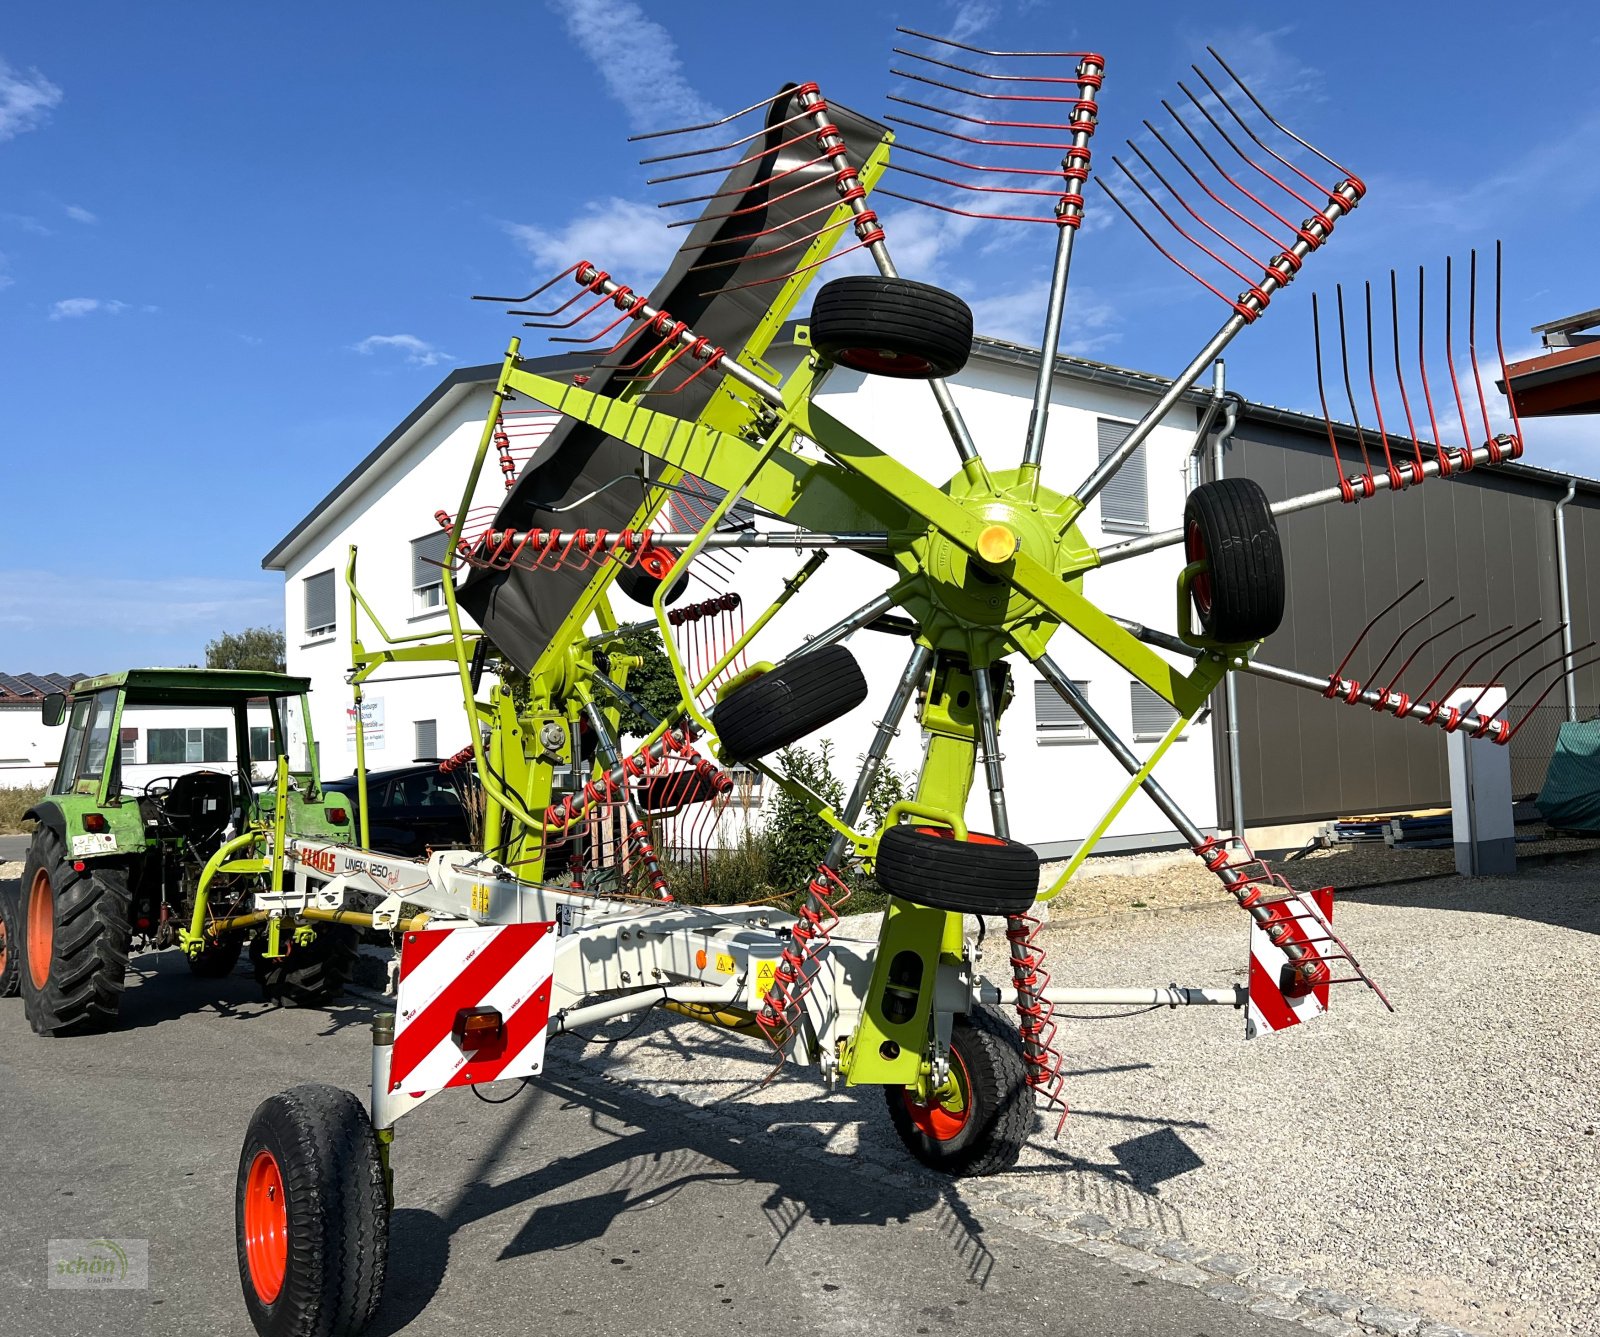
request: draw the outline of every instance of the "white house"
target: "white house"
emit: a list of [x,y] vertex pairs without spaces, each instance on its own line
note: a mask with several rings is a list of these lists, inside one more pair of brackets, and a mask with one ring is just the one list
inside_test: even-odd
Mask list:
[[[288,672],[310,677],[323,774],[342,774],[354,766],[354,728],[347,685],[351,629],[343,576],[351,544],[359,548],[358,586],[391,635],[448,632],[440,594],[442,542],[435,511],[455,511],[481,430],[498,364],[454,371],[285,535],[262,563],[284,573]],[[1000,725],[1012,833],[1050,857],[1069,852],[1091,830],[1127,777],[1019,655],[1012,660],[1016,696]],[[1043,471],[1045,485],[1070,491],[1166,387],[1158,378],[1086,361],[1058,359]],[[369,766],[380,768],[452,753],[470,742],[457,675],[447,664],[384,668],[367,685]],[[1204,396],[1183,401],[1079,522],[1086,538],[1095,545],[1181,522],[1187,466]],[[926,385],[840,371],[831,373],[821,399],[832,412],[929,479],[942,482],[956,471],[956,458]],[[1031,406],[1038,352],[981,337],[952,389],[992,470],[1018,463]],[[887,587],[885,570],[856,553],[837,552],[752,646],[751,658],[779,659],[804,639]],[[1151,747],[1171,722],[1170,708],[1088,644],[1064,630],[1053,641],[1051,654],[1137,752]],[[1086,588],[1101,608],[1171,629],[1181,549],[1169,548],[1089,574]],[[867,702],[827,730],[847,785],[909,650],[904,638],[862,632],[850,641],[871,687]],[[1203,828],[1215,826],[1218,809],[1210,726],[1202,719],[1163,759],[1161,781]],[[710,583],[738,592],[750,620],[764,610],[806,554],[761,549],[743,553]],[[1102,849],[1139,848],[1177,842],[1160,813],[1140,794],[1117,818]],[[889,759],[895,767],[915,771],[921,747],[916,728],[903,728]],[[473,504],[493,508],[505,489],[491,454]],[[989,829],[987,796],[978,783],[968,813],[975,829]],[[793,346],[774,348],[770,359],[782,369],[799,356]],[[364,618],[360,635],[370,648],[379,638]]]
[[[234,725],[232,709],[187,706],[131,705],[124,707],[119,732],[121,779],[124,790],[135,790],[154,781],[200,769],[230,770],[235,766]],[[50,692],[67,692],[81,674],[0,674],[0,787],[50,786],[54,780],[65,734],[64,726],[48,727],[42,721],[43,699]],[[252,761],[269,763],[272,755],[269,712],[265,701],[247,707]],[[271,766],[262,767],[263,778]]]

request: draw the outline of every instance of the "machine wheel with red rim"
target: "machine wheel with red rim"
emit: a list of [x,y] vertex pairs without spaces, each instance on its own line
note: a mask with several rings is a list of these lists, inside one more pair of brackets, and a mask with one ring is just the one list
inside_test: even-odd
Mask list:
[[1211,639],[1226,644],[1245,644],[1263,639],[1280,626],[1285,608],[1286,589],[1281,543],[1269,501],[1259,484],[1249,478],[1231,477],[1201,484],[1190,494],[1185,507],[1184,530],[1186,559],[1189,564],[1204,563],[1206,567],[1191,578],[1190,593],[1202,631]]
[[123,992],[131,939],[129,869],[107,860],[68,861],[61,835],[43,823],[35,830],[24,866],[15,938],[7,940],[8,956],[20,947],[19,977],[26,1015],[32,1028],[41,1035],[58,1035],[103,1029],[116,1021]]
[[890,1119],[901,1139],[916,1158],[929,1167],[956,1176],[978,1176],[1000,1173],[1014,1165],[1033,1126],[1035,1109],[1018,1030],[995,1009],[983,1005],[954,1018],[949,1056],[951,1080],[927,1102],[920,1102],[912,1088],[886,1087]]
[[269,1098],[254,1112],[243,1144],[236,1182],[237,1257],[246,1304],[255,1328],[264,1337],[359,1333],[369,1324],[381,1300],[387,1260],[389,1208],[379,1143],[361,1102],[348,1091],[328,1085],[306,1084]]
[[959,913],[999,916],[1024,913],[1034,903],[1039,887],[1039,858],[1026,844],[972,832],[961,841],[947,828],[900,824],[887,830],[880,840],[874,870],[877,882],[893,896],[919,904]]
[[905,279],[863,275],[842,277],[823,285],[815,298],[809,327],[811,344],[833,362],[863,373],[901,379],[936,379],[959,373],[970,355],[973,330],[972,312],[963,300],[946,290]]
[[19,895],[8,888],[0,888],[0,997],[12,997],[20,990],[20,948],[18,935],[19,905]]

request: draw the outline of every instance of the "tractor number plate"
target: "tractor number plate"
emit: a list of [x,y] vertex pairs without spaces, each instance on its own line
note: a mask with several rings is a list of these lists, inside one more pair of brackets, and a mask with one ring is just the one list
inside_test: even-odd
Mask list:
[[74,857],[81,857],[114,851],[117,847],[117,840],[114,832],[91,833],[74,836],[72,840],[72,852]]

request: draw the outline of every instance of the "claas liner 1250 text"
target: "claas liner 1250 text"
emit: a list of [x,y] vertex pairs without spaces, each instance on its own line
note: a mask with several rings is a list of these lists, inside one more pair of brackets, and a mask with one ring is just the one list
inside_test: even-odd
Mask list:
[[[1108,194],[1153,244],[1223,300],[1227,319],[1122,442],[1070,493],[1040,482],[1052,377],[1106,62],[1096,53],[986,51],[911,32],[892,100],[904,137],[798,83],[713,124],[653,136],[651,161],[698,212],[668,273],[647,296],[588,258],[517,302],[539,328],[598,327],[561,340],[606,347],[587,371],[558,380],[534,373],[511,343],[459,508],[445,512],[449,641],[388,636],[347,570],[351,617],[363,612],[386,644],[356,647],[356,692],[378,664],[447,659],[460,673],[482,793],[482,849],[376,861],[364,848],[296,837],[282,851],[293,882],[267,910],[344,909],[395,927],[403,903],[432,917],[401,930],[396,1010],[375,1025],[370,1105],[332,1086],[301,1086],[263,1103],[248,1129],[236,1186],[241,1278],[259,1331],[360,1331],[382,1294],[396,1121],[440,1090],[538,1073],[548,1036],[650,1008],[764,1037],[779,1058],[816,1065],[826,1082],[883,1087],[895,1129],[918,1160],[954,1174],[990,1174],[1014,1163],[1041,1100],[1064,1107],[1055,1008],[1080,1002],[1223,1003],[1247,1008],[1247,1034],[1287,1028],[1324,1012],[1332,984],[1370,981],[1334,931],[1328,892],[1296,892],[1243,849],[1205,835],[1151,773],[1228,672],[1255,672],[1403,718],[1504,741],[1510,723],[1401,691],[1264,664],[1256,653],[1284,612],[1283,562],[1274,516],[1517,458],[1516,431],[1444,441],[1373,433],[1354,472],[1338,456],[1326,491],[1273,504],[1249,479],[1217,479],[1193,490],[1178,528],[1096,551],[1076,521],[1234,337],[1260,319],[1364,198],[1362,181],[1291,133],[1218,58],[1162,135],[1166,174],[1148,159]],[[1249,916],[1249,988],[1052,988],[1036,934],[1037,854],[1010,838],[996,721],[1011,697],[1009,658],[1028,659],[1131,778],[1048,896],[1057,892],[1131,796],[1144,792]],[[951,213],[1056,229],[1038,382],[1019,467],[991,470],[947,385],[971,349],[971,312],[958,296],[899,276],[874,201],[890,168],[938,196],[915,201]],[[731,767],[752,768],[818,813],[835,835],[791,914],[767,904],[682,906],[670,898],[668,831],[727,800]],[[834,366],[927,383],[955,449],[955,472],[935,486],[821,408],[815,393]],[[860,705],[870,688],[844,640],[857,632],[898,633],[911,641],[847,801],[832,806],[770,757]],[[1062,629],[1084,638],[1173,708],[1177,722],[1143,758],[1120,739],[1050,655]],[[888,588],[776,661],[756,659],[756,637],[838,549],[872,562]],[[1097,566],[1182,543],[1175,632],[1157,631],[1099,609],[1085,586]],[[747,623],[737,594],[683,603],[686,580],[746,548],[797,549],[799,564],[775,601]],[[619,744],[621,713],[649,715],[627,686],[639,636],[655,634],[679,695],[637,748]],[[925,749],[913,796],[864,826],[874,779],[914,700]],[[877,269],[824,282],[796,338],[807,355],[784,377],[763,359],[823,263],[849,253]],[[838,908],[858,867],[892,897],[875,941],[843,937]],[[1003,980],[984,975],[964,914],[1004,920]],[[498,505],[473,506],[492,457],[507,481]],[[968,830],[968,794],[981,776],[991,831]],[[619,625],[612,590],[650,605],[651,619]],[[1192,204],[1166,183],[1183,178],[1206,197]],[[531,422],[556,424],[530,451]]]

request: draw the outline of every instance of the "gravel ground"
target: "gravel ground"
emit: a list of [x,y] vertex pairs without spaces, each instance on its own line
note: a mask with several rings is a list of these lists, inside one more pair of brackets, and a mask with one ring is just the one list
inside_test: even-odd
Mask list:
[[[1239,1016],[1218,1009],[1087,1015],[1065,1022],[1061,1036],[1074,1112],[1058,1142],[1043,1121],[1017,1170],[976,1190],[1024,1189],[1047,1216],[1066,1208],[1241,1257],[1260,1287],[1280,1271],[1313,1286],[1355,1292],[1437,1320],[1492,1334],[1600,1334],[1599,1079],[1591,1059],[1600,1037],[1587,986],[1600,969],[1600,901],[1591,860],[1567,860],[1512,879],[1444,879],[1358,893],[1339,903],[1336,921],[1400,1010],[1391,1017],[1364,990],[1339,990],[1331,1014],[1300,1032],[1244,1043]],[[827,1095],[802,1072],[767,1083],[771,1056],[759,1042],[649,1021],[635,1037],[589,1052],[595,1066],[633,1084],[703,1105],[730,1102],[777,1143],[822,1141],[834,1151],[901,1168],[907,1165],[874,1093]],[[1227,905],[1160,914],[1128,913],[1053,925],[1046,931],[1057,981],[1088,984],[1221,983],[1241,978],[1247,930],[1238,911]]]

